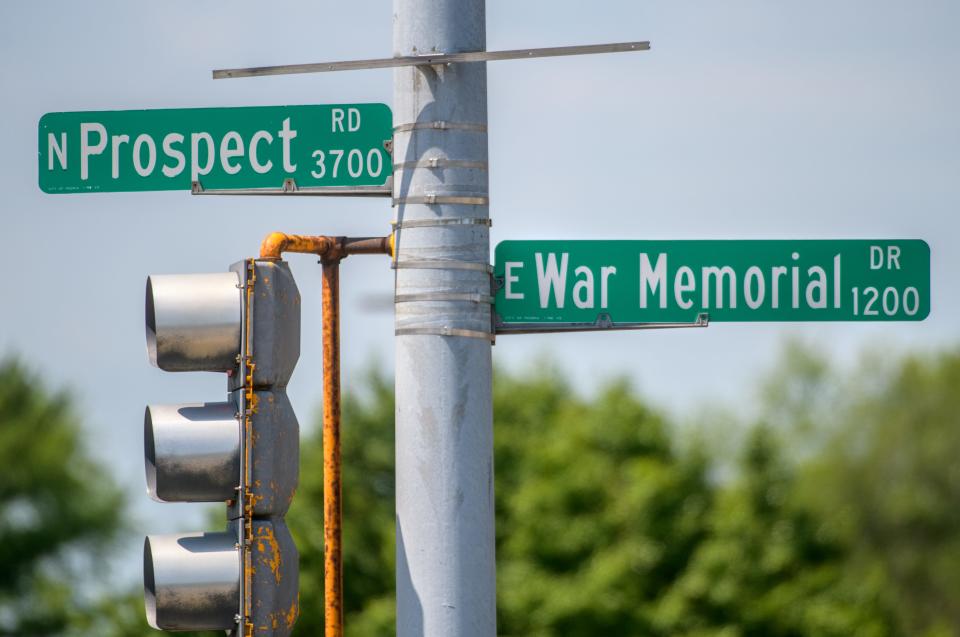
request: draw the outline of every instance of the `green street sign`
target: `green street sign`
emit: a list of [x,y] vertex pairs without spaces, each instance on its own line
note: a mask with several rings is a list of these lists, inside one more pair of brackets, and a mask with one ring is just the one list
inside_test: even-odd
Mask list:
[[631,323],[694,323],[700,313],[708,313],[710,322],[795,321],[919,321],[930,312],[930,248],[923,240],[680,240],[674,241],[584,240],[580,241],[502,241],[495,249],[496,310],[498,326],[533,324],[595,324],[603,326]]
[[392,113],[385,104],[345,104],[288,106],[47,113],[38,125],[39,187],[46,193],[189,190],[196,181],[203,190],[272,189],[296,188],[382,186],[393,172],[390,148],[392,137]]

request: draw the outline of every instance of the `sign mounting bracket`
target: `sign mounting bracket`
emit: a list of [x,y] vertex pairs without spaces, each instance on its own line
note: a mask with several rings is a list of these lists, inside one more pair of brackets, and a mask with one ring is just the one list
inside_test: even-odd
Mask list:
[[709,326],[709,313],[699,313],[695,321],[690,323],[682,322],[632,322],[616,323],[611,320],[609,314],[600,314],[594,322],[548,323],[503,323],[495,313],[495,334],[532,334],[595,331],[667,329],[676,328],[700,328]]
[[650,41],[635,41],[618,43],[494,51],[480,51],[449,53],[428,52],[419,55],[359,60],[269,66],[212,70],[213,79],[222,79],[310,73],[419,66],[441,67],[447,64],[550,57],[606,53],[645,51],[650,49]]

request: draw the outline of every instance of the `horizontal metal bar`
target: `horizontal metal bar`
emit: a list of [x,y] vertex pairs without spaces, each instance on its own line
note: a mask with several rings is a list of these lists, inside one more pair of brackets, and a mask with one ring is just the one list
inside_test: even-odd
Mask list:
[[352,70],[440,65],[454,63],[482,62],[512,59],[521,59],[649,50],[651,44],[647,41],[605,44],[496,51],[483,51],[452,53],[434,53],[422,55],[347,61],[297,64],[214,70],[212,79],[221,79]]
[[709,316],[705,313],[700,313],[695,322],[689,323],[678,322],[666,323],[615,323],[599,319],[595,322],[569,323],[509,323],[505,324],[497,320],[495,326],[495,334],[532,334],[591,331],[640,330],[686,328],[701,328],[709,326]]
[[363,197],[391,197],[393,193],[392,185],[389,181],[383,186],[361,186],[357,187],[345,186],[311,187],[300,187],[290,188],[286,186],[279,188],[204,189],[198,182],[194,182],[190,193],[194,195],[230,195],[311,196],[340,196]]

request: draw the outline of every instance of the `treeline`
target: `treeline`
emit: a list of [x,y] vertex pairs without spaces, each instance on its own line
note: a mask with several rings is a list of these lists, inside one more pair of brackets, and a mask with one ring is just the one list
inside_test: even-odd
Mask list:
[[[753,422],[732,422],[730,416],[710,413],[695,427],[682,427],[641,399],[625,381],[612,382],[590,399],[581,396],[547,363],[525,374],[498,373],[494,395],[499,635],[518,637],[619,635],[709,637],[876,636],[960,637],[960,380],[960,351],[890,357],[866,356],[859,370],[841,373],[814,350],[791,344],[780,365],[761,385]],[[80,593],[91,572],[83,565],[104,554],[129,531],[116,488],[83,451],[71,402],[61,394],[48,394],[20,364],[7,362],[0,375],[0,635],[91,635],[127,637],[155,634],[145,624],[139,590],[96,599]],[[345,610],[350,637],[394,634],[393,383],[371,372],[361,391],[345,399],[343,441]],[[322,635],[322,443],[317,427],[302,440],[301,485],[287,519],[301,553],[301,615],[295,635]]]

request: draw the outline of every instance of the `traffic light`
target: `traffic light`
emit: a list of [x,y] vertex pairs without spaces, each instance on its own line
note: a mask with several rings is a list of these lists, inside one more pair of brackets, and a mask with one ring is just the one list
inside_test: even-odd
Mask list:
[[285,390],[300,353],[300,295],[287,263],[278,259],[252,259],[234,264],[226,273],[148,276],[146,288],[146,330],[149,361],[164,371],[202,371],[226,373],[227,399],[221,402],[147,406],[144,418],[144,448],[148,495],[161,502],[226,502],[226,527],[224,531],[147,536],[144,546],[144,590],[148,624],[160,630],[225,630],[238,637],[288,636],[298,615],[298,554],[284,520],[298,481],[299,427]]

